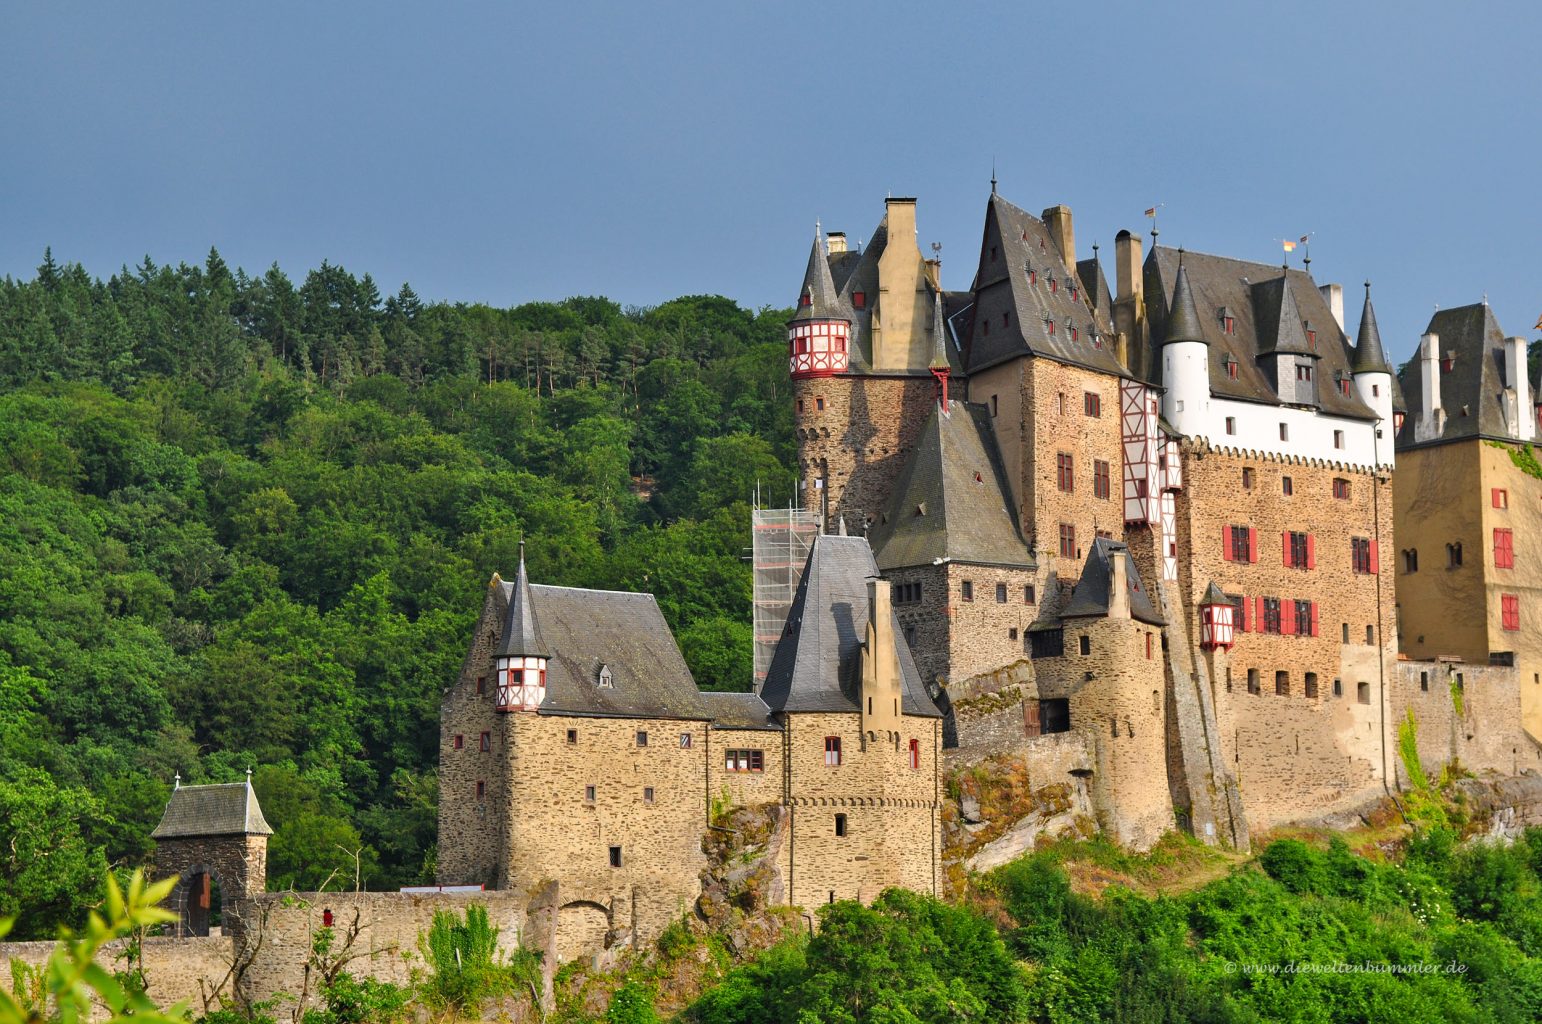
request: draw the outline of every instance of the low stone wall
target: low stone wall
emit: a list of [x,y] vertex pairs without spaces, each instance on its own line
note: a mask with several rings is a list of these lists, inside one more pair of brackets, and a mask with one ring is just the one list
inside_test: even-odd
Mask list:
[[[185,1001],[196,1014],[203,1010],[202,994],[213,990],[227,974],[231,963],[232,939],[226,936],[183,938],[152,938],[145,940],[142,949],[144,970],[149,994],[158,1004],[167,1005]],[[44,963],[58,944],[51,941],[0,943],[0,969],[15,960],[36,967]],[[121,956],[127,943],[120,941],[109,944],[101,959],[110,968],[123,969],[127,964],[114,958]],[[106,1010],[99,1010],[92,1019],[107,1019]],[[9,974],[7,970],[4,983],[9,984]]]
[[469,905],[485,906],[491,924],[500,930],[499,945],[506,952],[519,947],[526,923],[525,901],[513,892],[490,891],[477,893],[268,893],[257,898],[247,916],[250,933],[240,955],[247,961],[242,994],[252,1001],[298,996],[304,983],[304,969],[317,931],[324,927],[325,913],[331,911],[335,936],[332,949],[335,956],[357,924],[346,970],[353,975],[401,984],[410,982],[414,968],[423,967],[417,938],[429,930],[435,911],[450,910],[462,915]]
[[[1542,770],[1542,747],[1522,726],[1520,674],[1515,667],[1488,666],[1457,662],[1401,661],[1396,664],[1389,708],[1397,724],[1404,721],[1409,710],[1414,714],[1420,763],[1426,772],[1433,774],[1444,764],[1454,760],[1470,771],[1514,775],[1529,770]],[[1399,763],[1400,782],[1404,771]]]

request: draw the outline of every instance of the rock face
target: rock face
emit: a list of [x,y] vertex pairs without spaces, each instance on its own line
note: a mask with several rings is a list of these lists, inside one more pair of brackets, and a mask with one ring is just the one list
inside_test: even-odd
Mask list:
[[785,883],[779,866],[790,825],[786,809],[777,803],[736,808],[715,822],[703,837],[702,847],[709,864],[701,873],[702,891],[695,904],[698,917],[712,930],[724,935],[731,952],[740,957],[769,944],[779,926],[765,911],[785,901]]
[[1496,837],[1511,838],[1518,836],[1529,826],[1542,825],[1542,775],[1528,771],[1522,775],[1509,777],[1463,779],[1455,783],[1455,788],[1475,820],[1486,820],[1489,824],[1489,834]]

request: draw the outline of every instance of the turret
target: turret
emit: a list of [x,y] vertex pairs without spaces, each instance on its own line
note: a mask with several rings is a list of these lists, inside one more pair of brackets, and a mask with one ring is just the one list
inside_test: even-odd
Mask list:
[[1163,374],[1162,381],[1166,389],[1162,402],[1163,416],[1182,434],[1191,436],[1205,433],[1210,399],[1209,351],[1181,255],[1161,354]]
[[[1355,388],[1361,400],[1375,411],[1378,420],[1377,431],[1385,431],[1389,425],[1395,432],[1398,426],[1394,413],[1394,388],[1391,368],[1385,356],[1370,295],[1370,281],[1365,282],[1365,296],[1351,368]],[[1386,447],[1386,458],[1390,459],[1391,445]]]
[[521,541],[518,572],[509,601],[501,642],[494,655],[497,709],[506,712],[534,712],[545,699],[547,665],[550,654],[541,638],[529,587],[524,556],[524,545]]
[[1223,649],[1228,650],[1234,645],[1234,605],[1215,582],[1211,582],[1204,594],[1199,605],[1201,625],[1201,647],[1206,650]]
[[805,276],[799,295],[797,310],[787,326],[790,373],[794,380],[826,376],[845,371],[848,367],[851,320],[841,303],[835,287],[821,240],[816,231]]

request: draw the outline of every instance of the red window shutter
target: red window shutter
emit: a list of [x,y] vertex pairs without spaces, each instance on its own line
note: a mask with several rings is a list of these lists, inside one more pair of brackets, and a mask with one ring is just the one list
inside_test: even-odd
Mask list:
[[1310,613],[1311,617],[1310,626],[1310,635],[1316,638],[1319,634],[1319,611],[1317,602],[1310,602]]
[[1249,620],[1249,599],[1243,596],[1240,607],[1237,611],[1237,629],[1241,632],[1247,632]]
[[1309,569],[1315,569],[1315,535],[1307,534],[1307,562],[1306,567]]
[[1249,563],[1256,563],[1258,558],[1259,550],[1256,528],[1248,527],[1249,541]]
[[1253,597],[1253,619],[1255,631],[1264,632],[1263,617],[1263,610],[1262,597]]
[[1499,496],[1500,492],[1500,488],[1491,488],[1491,502],[1493,508],[1500,508],[1500,500]]
[[1292,560],[1291,535],[1288,530],[1282,533],[1282,551],[1283,565],[1289,568],[1293,566]]
[[1233,537],[1232,528],[1228,525],[1223,525],[1222,549],[1225,560],[1231,561],[1235,561],[1235,551],[1233,543]]
[[1369,544],[1369,552],[1370,574],[1375,575],[1379,573],[1378,541],[1372,539]]
[[1296,605],[1294,599],[1281,599],[1281,632],[1285,635],[1295,635],[1297,631]]

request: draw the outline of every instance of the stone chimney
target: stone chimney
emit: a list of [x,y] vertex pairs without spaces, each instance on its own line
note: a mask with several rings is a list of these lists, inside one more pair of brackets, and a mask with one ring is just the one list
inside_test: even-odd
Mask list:
[[847,252],[847,244],[845,232],[840,231],[827,232],[827,252],[831,255],[843,253]]
[[1444,430],[1441,397],[1439,335],[1433,332],[1422,335],[1419,354],[1421,365],[1422,390],[1419,421],[1416,428],[1415,440],[1422,441],[1438,438]]
[[886,198],[886,213],[888,245],[897,245],[916,244],[916,198]]
[[1057,205],[1046,209],[1042,213],[1042,218],[1052,238],[1062,253],[1066,269],[1073,277],[1076,273],[1076,253],[1072,211],[1066,205]]
[[1125,336],[1126,354],[1123,360],[1126,366],[1130,365],[1128,353],[1130,349],[1138,347],[1144,340],[1145,313],[1143,295],[1143,243],[1139,237],[1126,230],[1121,230],[1115,238],[1116,248],[1114,318],[1116,331]]
[[894,632],[890,581],[873,577],[867,581],[869,609],[865,648],[862,659],[861,697],[862,727],[865,735],[871,733],[887,738],[887,734],[898,736],[901,723],[901,696],[900,673]]
[[1342,332],[1345,328],[1343,290],[1342,285],[1335,283],[1321,285],[1318,289],[1329,306],[1335,320]]
[[1507,410],[1513,435],[1519,440],[1530,441],[1534,435],[1535,421],[1528,374],[1527,341],[1524,337],[1505,338],[1505,359],[1507,403],[1511,408]]
[[1108,551],[1109,565],[1109,585],[1108,618],[1113,619],[1127,619],[1131,618],[1127,564],[1128,558],[1127,549],[1122,547],[1114,548],[1111,544]]

